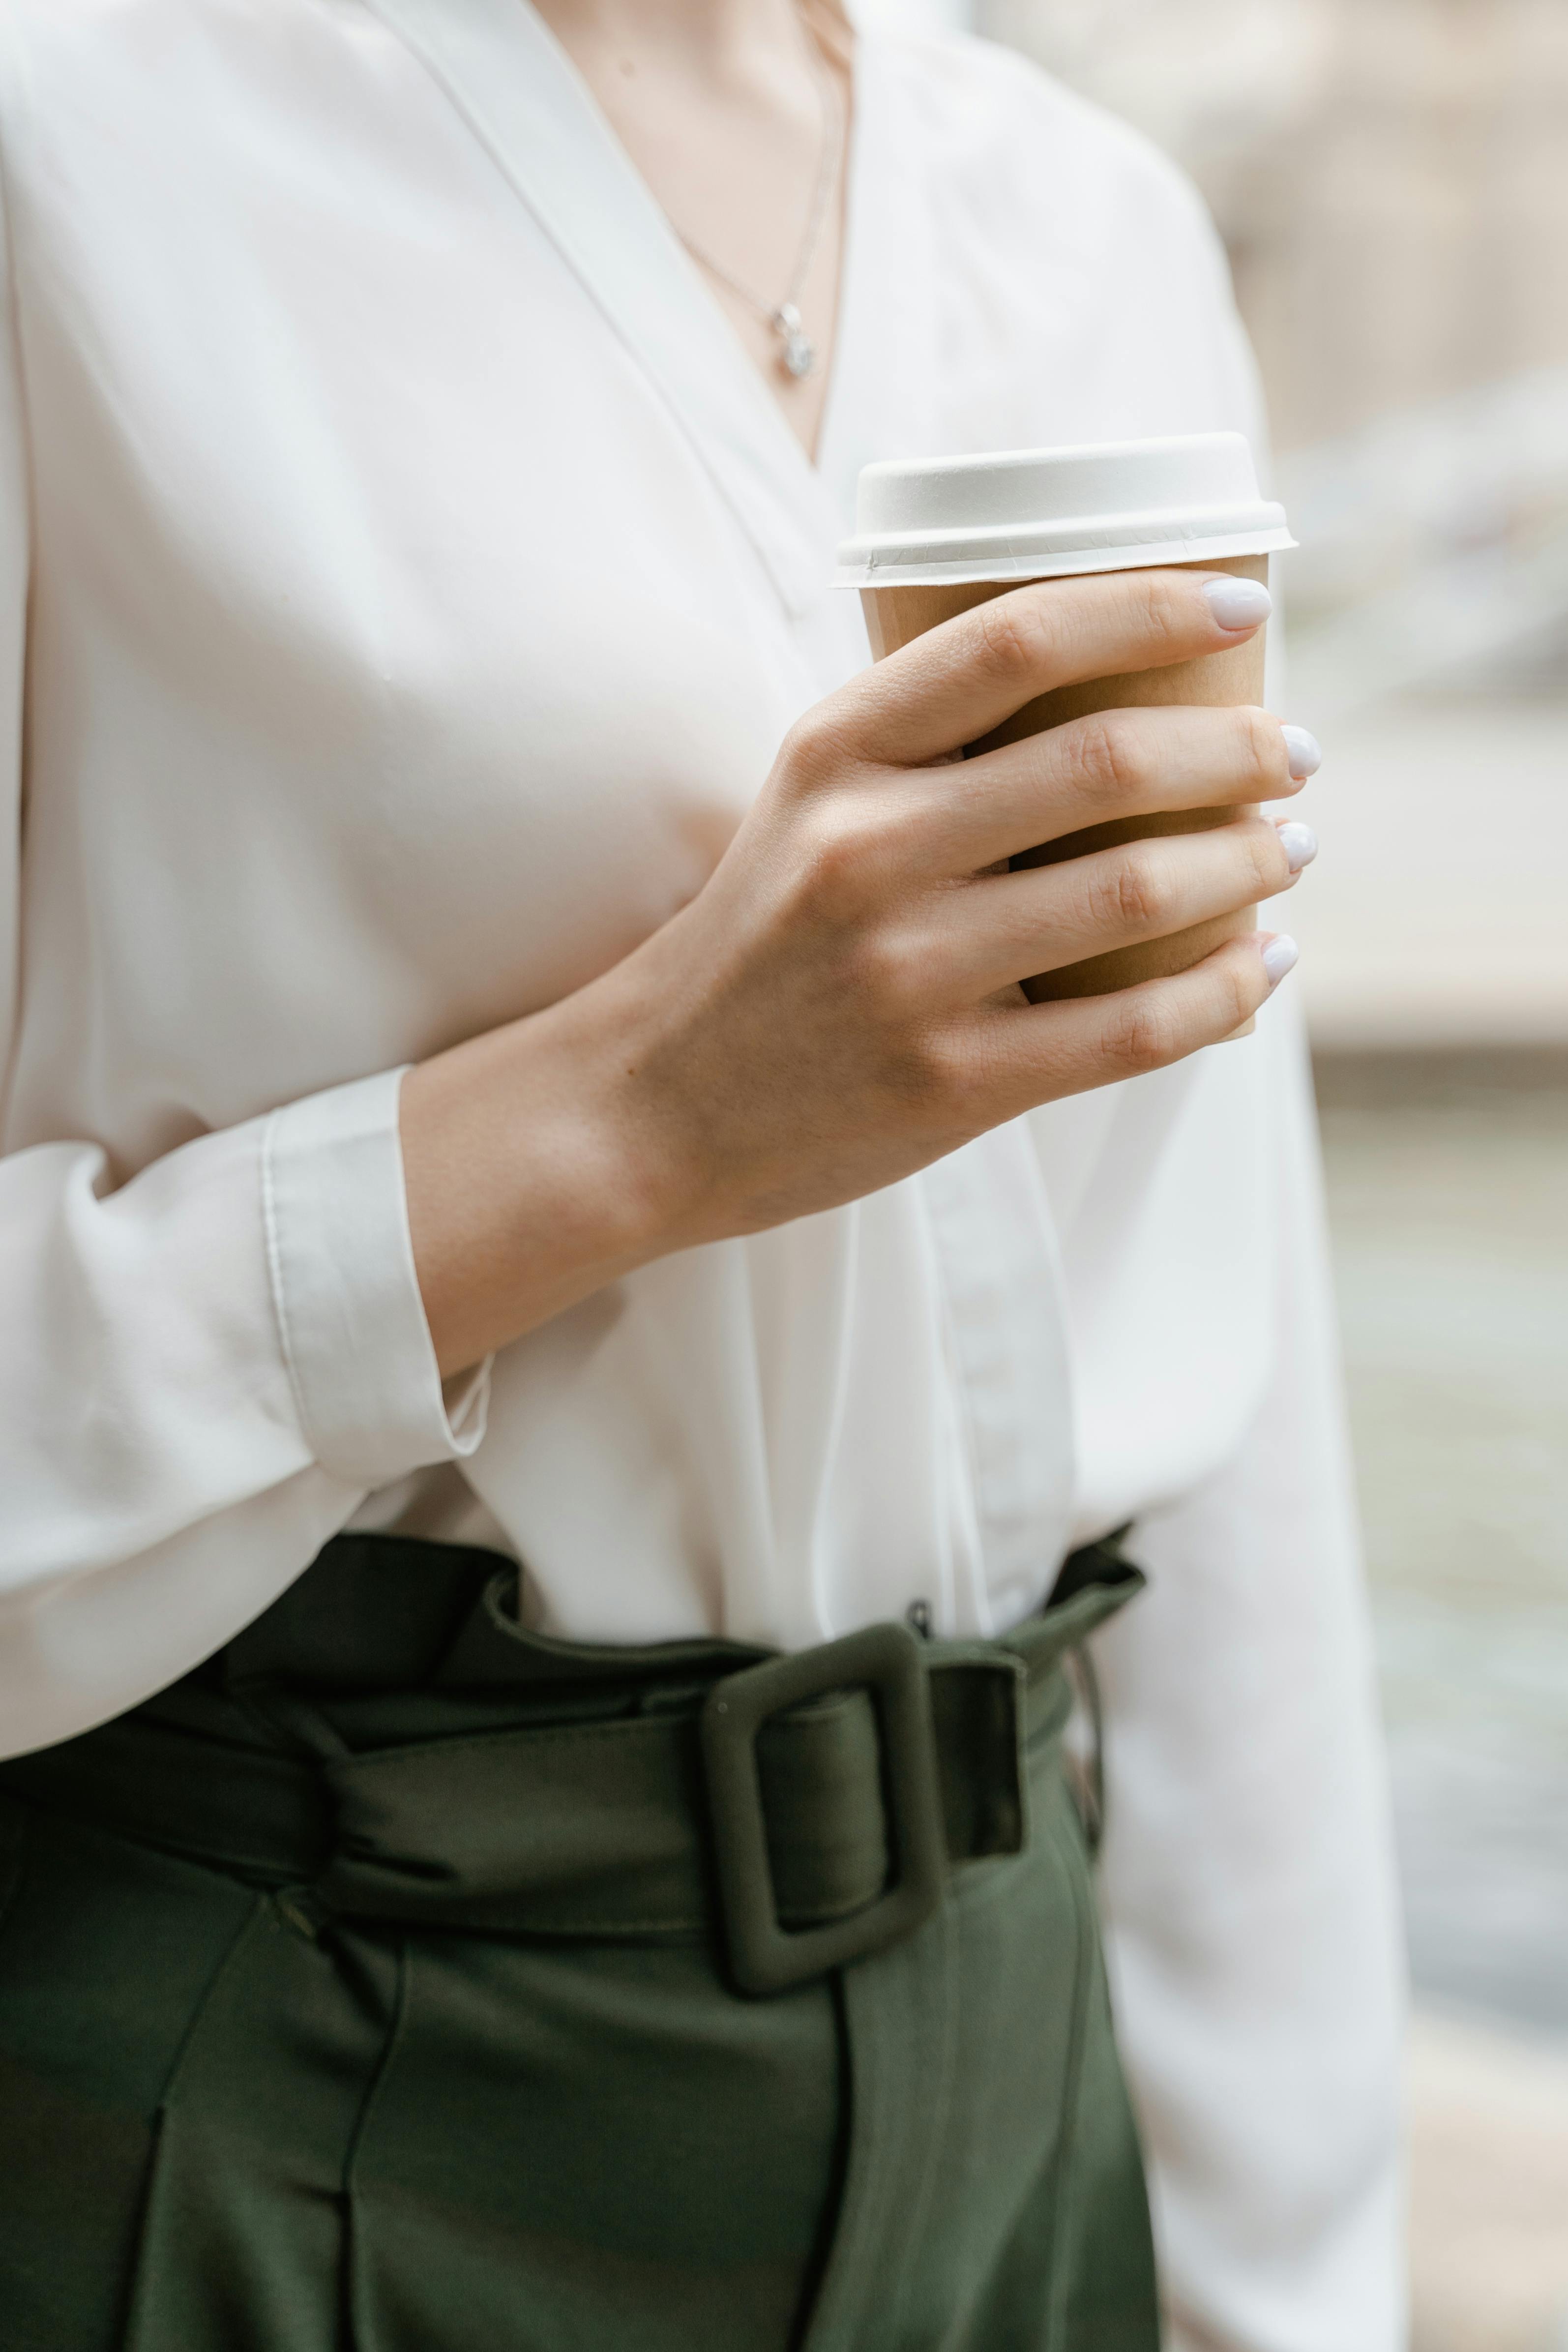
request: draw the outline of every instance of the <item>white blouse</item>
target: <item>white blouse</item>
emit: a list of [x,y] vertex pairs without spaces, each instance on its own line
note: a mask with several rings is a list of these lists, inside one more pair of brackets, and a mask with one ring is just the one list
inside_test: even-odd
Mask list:
[[1385,1834],[1300,1053],[1286,991],[1249,1041],[1030,1117],[853,1207],[664,1260],[608,1288],[443,1391],[412,1267],[395,1118],[407,1063],[559,996],[620,957],[699,887],[795,716],[867,659],[857,601],[826,586],[861,464],[877,457],[1259,425],[1253,383],[1217,244],[1193,194],[1140,141],[981,43],[860,45],[842,317],[819,467],[811,467],[568,61],[522,0],[5,0],[0,39],[10,345],[0,383],[0,774],[15,812],[1,830],[0,1729],[7,1753],[70,1736],[162,1687],[254,1617],[350,1521],[490,1542],[521,1558],[534,1622],[585,1639],[646,1641],[707,1630],[794,1646],[927,1603],[941,1632],[1002,1629],[1040,1601],[1071,1542],[1134,1517],[1157,1589],[1105,1643],[1115,1816],[1105,1881],[1126,2042],[1151,2142],[1174,2305],[1228,2344],[1389,2352],[1396,2338],[1391,2092],[1396,1994]]

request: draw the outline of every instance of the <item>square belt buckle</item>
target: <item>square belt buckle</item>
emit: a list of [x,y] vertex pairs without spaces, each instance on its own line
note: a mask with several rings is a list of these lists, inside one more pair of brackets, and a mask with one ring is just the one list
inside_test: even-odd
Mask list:
[[[773,1659],[727,1677],[710,1692],[699,1722],[731,1973],[741,1990],[758,1996],[777,1993],[889,1946],[921,1925],[940,1905],[948,1870],[926,1674],[915,1636],[904,1626],[885,1623],[805,1653]],[[768,1719],[809,1699],[858,1687],[871,1693],[879,1728],[883,1792],[893,1847],[894,1880],[882,1895],[843,1919],[791,1932],[780,1927],[769,1859],[757,1753],[758,1733]]]

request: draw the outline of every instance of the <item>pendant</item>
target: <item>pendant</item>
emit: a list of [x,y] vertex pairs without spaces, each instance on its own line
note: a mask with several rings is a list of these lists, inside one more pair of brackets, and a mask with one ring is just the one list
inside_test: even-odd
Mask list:
[[782,341],[781,364],[791,376],[797,379],[807,377],[814,371],[817,362],[816,347],[805,333],[800,311],[793,303],[784,303],[772,314],[771,324]]

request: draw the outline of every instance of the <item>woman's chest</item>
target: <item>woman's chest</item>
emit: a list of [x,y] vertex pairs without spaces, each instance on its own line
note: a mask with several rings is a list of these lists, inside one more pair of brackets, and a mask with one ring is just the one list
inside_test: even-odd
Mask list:
[[712,472],[615,329],[450,108],[369,18],[283,4],[275,14],[204,12],[212,39],[137,76],[123,53],[71,60],[68,116],[23,183],[17,259],[37,490],[33,761],[41,856],[117,839],[172,911],[220,887],[235,962],[319,920],[352,936],[437,1029],[466,1027],[546,1002],[614,960],[699,887],[764,777],[784,727],[823,686]]

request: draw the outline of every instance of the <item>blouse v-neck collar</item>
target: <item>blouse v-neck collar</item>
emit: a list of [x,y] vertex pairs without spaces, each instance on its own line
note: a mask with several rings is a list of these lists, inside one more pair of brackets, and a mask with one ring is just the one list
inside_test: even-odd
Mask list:
[[838,335],[817,466],[811,463],[572,62],[528,0],[368,0],[368,4],[425,65],[661,395],[734,512],[790,614],[803,613],[826,586],[825,552],[844,525],[855,472],[867,456],[897,453],[876,441],[871,394],[885,375],[885,253],[864,252],[865,234],[890,226],[878,157],[884,155],[882,82],[873,52],[858,45],[849,212]]
[[852,529],[857,478],[862,467],[877,459],[936,454],[935,434],[938,356],[936,279],[929,194],[922,162],[918,125],[905,99],[903,54],[894,41],[862,32],[856,36],[855,107],[847,222],[832,374],[823,415],[815,474],[843,533]]

